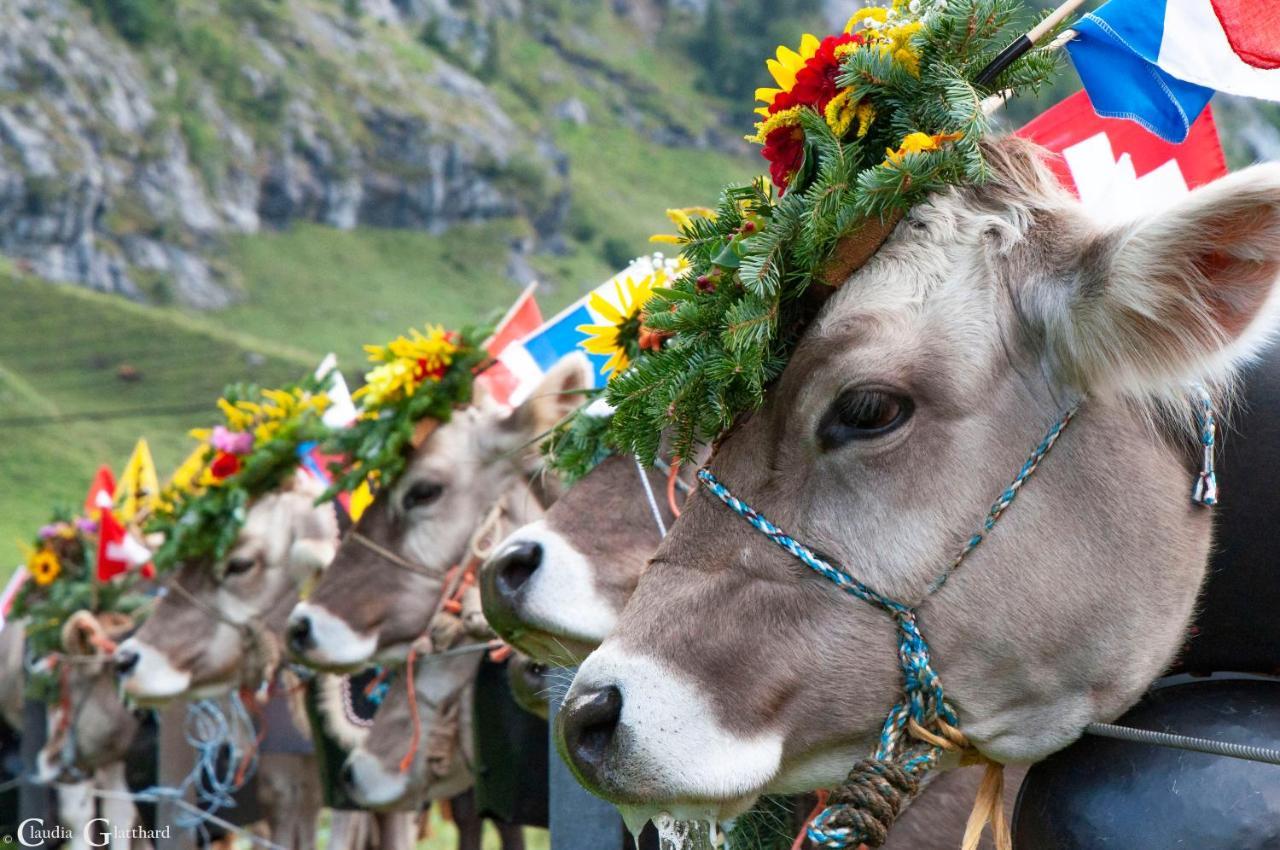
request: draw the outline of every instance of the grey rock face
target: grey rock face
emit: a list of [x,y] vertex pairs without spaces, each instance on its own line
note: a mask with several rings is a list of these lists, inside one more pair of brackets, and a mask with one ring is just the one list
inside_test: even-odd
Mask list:
[[353,20],[340,5],[281,4],[289,25],[269,34],[252,20],[235,21],[237,45],[247,50],[223,80],[195,74],[173,44],[134,49],[75,0],[0,0],[0,251],[39,276],[141,299],[163,297],[205,309],[231,304],[235,294],[209,260],[222,237],[304,219],[344,229],[364,225],[444,231],[458,223],[526,215],[540,235],[564,218],[554,203],[530,210],[511,187],[513,167],[523,180],[535,173],[551,198],[567,194],[567,174],[553,146],[524,139],[485,86],[461,66],[434,58],[429,70],[405,71],[375,28],[406,25],[414,33],[434,19],[461,44],[482,45],[489,19],[520,15],[519,0],[479,0],[463,13],[446,0],[364,0],[366,14]]

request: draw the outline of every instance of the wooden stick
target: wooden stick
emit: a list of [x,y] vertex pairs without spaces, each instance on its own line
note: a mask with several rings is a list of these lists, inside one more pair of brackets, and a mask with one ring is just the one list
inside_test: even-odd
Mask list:
[[1038,42],[1043,36],[1054,29],[1068,16],[1077,10],[1087,0],[1067,0],[1055,10],[1026,35],[1033,45]]

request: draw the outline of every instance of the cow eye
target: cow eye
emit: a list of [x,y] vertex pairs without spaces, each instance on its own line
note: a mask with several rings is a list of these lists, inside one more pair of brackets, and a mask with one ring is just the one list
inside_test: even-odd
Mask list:
[[232,557],[226,562],[225,575],[238,575],[246,573],[255,567],[256,561],[254,558],[246,557]]
[[836,398],[821,419],[817,434],[820,446],[825,451],[838,448],[852,441],[871,439],[888,433],[898,428],[909,419],[914,409],[913,402],[908,398],[883,391],[858,389],[846,391]]
[[430,504],[438,500],[444,491],[444,485],[435,482],[425,481],[417,481],[405,493],[402,500],[404,510],[409,511],[417,507],[422,507]]

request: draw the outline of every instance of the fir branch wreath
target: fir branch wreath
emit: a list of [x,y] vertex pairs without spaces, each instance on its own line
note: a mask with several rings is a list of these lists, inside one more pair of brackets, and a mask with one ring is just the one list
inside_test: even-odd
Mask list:
[[[131,615],[143,608],[147,600],[138,590],[138,575],[134,570],[105,581],[98,581],[95,574],[98,522],[61,509],[54,512],[52,521],[41,528],[29,546],[24,546],[28,579],[17,592],[10,615],[13,620],[25,619],[26,653],[31,659],[45,659],[62,651],[62,627],[76,611],[86,610],[94,613],[115,612]],[[60,697],[58,677],[47,665],[37,665],[29,670],[28,694],[50,703]]]
[[974,81],[996,56],[1035,21],[1020,0],[897,0],[891,5],[859,9],[842,32],[820,40],[807,34],[797,51],[782,46],[768,65],[778,87],[758,90],[760,121],[752,137],[769,163],[769,175],[746,185],[725,188],[712,215],[684,217],[677,240],[689,269],[668,287],[657,289],[645,305],[641,326],[662,343],[647,348],[608,383],[605,396],[615,411],[607,431],[571,422],[553,432],[544,450],[553,466],[572,477],[582,474],[585,462],[617,449],[652,464],[666,430],[677,461],[690,461],[700,443],[714,440],[742,414],[758,407],[825,293],[838,286],[876,250],[907,210],[947,187],[982,184],[989,174],[979,144],[991,129],[981,104],[991,94],[1033,91],[1050,80],[1060,61],[1050,49],[1030,50],[984,85]]
[[327,378],[311,378],[281,389],[264,389],[243,383],[227,387],[218,403],[224,422],[210,429],[196,429],[190,435],[199,442],[190,459],[160,495],[158,507],[144,525],[148,534],[158,533],[165,539],[152,560],[159,571],[171,570],[184,561],[203,560],[214,563],[224,558],[236,541],[252,500],[279,487],[297,469],[301,445],[327,438],[330,431],[321,418],[330,401],[322,388],[327,385]]
[[450,419],[454,409],[472,401],[475,377],[492,360],[483,346],[491,331],[487,328],[468,327],[454,333],[439,326],[427,326],[424,333],[415,329],[383,345],[371,345],[364,347],[375,367],[365,375],[365,384],[352,396],[361,404],[359,417],[351,427],[330,433],[325,448],[346,458],[346,466],[334,466],[334,481],[322,499],[367,485],[373,490],[394,481],[406,466],[411,450],[421,443],[429,429]]

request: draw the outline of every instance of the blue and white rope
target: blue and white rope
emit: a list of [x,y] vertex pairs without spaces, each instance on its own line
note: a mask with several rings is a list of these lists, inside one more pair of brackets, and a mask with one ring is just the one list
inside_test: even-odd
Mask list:
[[1215,469],[1216,419],[1213,411],[1212,400],[1208,392],[1203,386],[1197,385],[1194,389],[1197,396],[1197,406],[1196,413],[1199,437],[1202,448],[1202,466],[1193,488],[1192,499],[1197,504],[1208,507],[1214,507],[1218,501],[1218,488]]
[[[892,617],[898,630],[899,658],[904,678],[904,699],[892,709],[884,724],[873,760],[885,763],[893,762],[912,775],[919,776],[934,768],[943,748],[928,742],[905,746],[911,721],[930,731],[959,725],[954,710],[947,704],[940,679],[932,668],[929,647],[919,628],[915,608],[885,596],[819,556],[734,495],[705,467],[697,473],[701,482],[728,507],[779,546],[845,592],[884,611]],[[937,592],[968,555],[980,545],[1055,444],[1077,411],[1073,406],[1051,428],[1019,470],[1012,483],[1001,494],[986,515],[979,531],[970,538],[948,568],[930,584],[925,598]],[[841,850],[863,839],[846,827],[827,828],[827,822],[841,807],[832,805],[818,815],[808,829],[809,837],[818,845]]]

